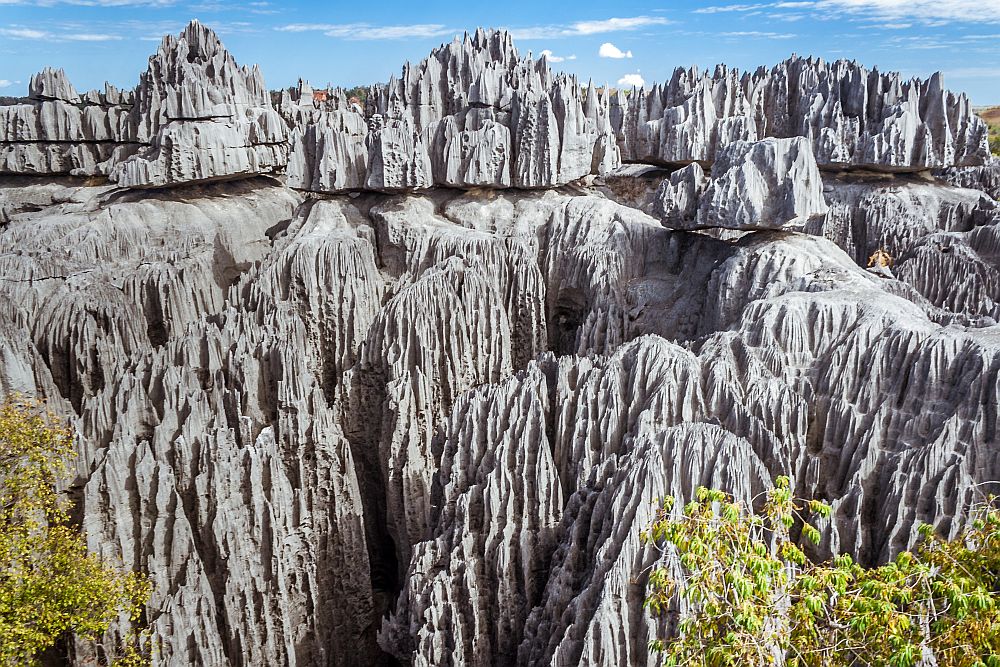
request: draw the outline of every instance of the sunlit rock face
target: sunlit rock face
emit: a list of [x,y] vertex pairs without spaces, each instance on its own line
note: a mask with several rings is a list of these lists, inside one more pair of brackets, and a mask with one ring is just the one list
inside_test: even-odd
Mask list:
[[[647,643],[666,628],[642,608],[647,572],[656,555],[638,540],[658,497],[712,485],[749,500],[782,474],[836,509],[823,531],[822,553],[850,551],[868,564],[882,561],[913,542],[920,521],[953,533],[980,486],[1000,478],[995,400],[1000,386],[1000,243],[993,161],[984,160],[982,122],[936,78],[908,82],[847,63],[797,59],[750,74],[678,70],[669,84],[627,94],[581,83],[517,52],[507,33],[478,31],[457,39],[355,102],[339,89],[323,97],[307,85],[270,95],[258,70],[238,66],[211,30],[196,23],[162,42],[136,90],[79,93],[58,69],[34,76],[26,100],[0,108],[0,391],[40,396],[73,422],[79,451],[72,488],[91,550],[150,576],[155,588],[147,608],[156,665],[656,665]],[[94,648],[79,644],[73,662],[88,665]],[[881,249],[891,265],[868,267]]]
[[988,126],[972,112],[968,98],[946,91],[939,73],[922,82],[866,69],[852,62],[792,58],[770,69],[745,74],[720,66],[711,74],[677,68],[669,82],[630,92],[582,84],[573,76],[553,72],[544,58],[521,57],[508,32],[477,30],[436,49],[424,61],[404,67],[400,77],[371,87],[363,107],[339,89],[318,97],[306,82],[272,100],[259,69],[239,66],[212,30],[194,21],[178,36],[165,37],[134,90],[76,91],[62,70],[47,69],[32,77],[27,100],[0,108],[0,173],[105,175],[123,187],[157,187],[266,174],[284,174],[290,187],[313,192],[406,191],[436,187],[547,188],[614,171],[624,160],[670,164],[732,159],[734,143],[802,137],[809,148],[793,144],[796,155],[810,151],[820,165],[910,172],[930,168],[976,168],[988,162]]

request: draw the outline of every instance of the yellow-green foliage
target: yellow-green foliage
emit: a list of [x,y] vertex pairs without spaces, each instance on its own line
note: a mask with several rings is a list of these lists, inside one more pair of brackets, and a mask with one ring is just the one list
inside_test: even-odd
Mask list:
[[[67,463],[74,454],[70,432],[37,404],[21,401],[8,401],[0,406],[0,665],[33,665],[37,656],[70,632],[83,639],[99,640],[121,613],[136,626],[149,593],[149,583],[135,574],[120,572],[87,551],[82,535],[68,523],[69,503],[56,492],[56,484],[67,475]],[[138,635],[132,634],[120,647],[103,647],[102,656],[121,665],[144,664]]]
[[989,127],[989,145],[991,152],[995,155],[1000,155],[1000,106],[978,110],[979,115],[985,120]]
[[977,509],[969,527],[953,540],[940,539],[929,526],[920,527],[921,540],[913,551],[902,553],[887,565],[865,569],[847,554],[820,565],[812,563],[791,537],[793,530],[812,543],[820,542],[820,533],[812,522],[829,518],[830,507],[820,502],[795,500],[788,478],[778,478],[760,513],[750,512],[721,491],[698,488],[695,500],[677,512],[672,497],[663,504],[644,538],[663,550],[672,566],[655,568],[650,574],[647,606],[655,613],[677,611],[680,621],[674,635],[651,642],[651,649],[664,652],[664,664],[732,667],[783,664],[794,667],[914,666],[925,656],[932,656],[940,667],[1000,667],[1000,514],[992,501]]

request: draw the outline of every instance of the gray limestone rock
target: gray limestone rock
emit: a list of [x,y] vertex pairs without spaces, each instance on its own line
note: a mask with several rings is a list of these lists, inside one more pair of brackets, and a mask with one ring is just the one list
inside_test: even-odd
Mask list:
[[704,171],[698,163],[694,163],[672,173],[669,178],[663,180],[654,195],[653,214],[658,217],[670,228],[681,229],[692,226],[698,214],[700,199],[709,183]]
[[287,126],[273,109],[259,69],[240,68],[213,31],[194,20],[178,37],[166,36],[140,80],[131,114],[136,127],[136,140],[150,146],[117,165],[111,173],[111,179],[124,187],[158,187],[183,183],[271,173],[284,168],[287,162]]
[[995,156],[980,166],[948,167],[944,169],[936,170],[935,175],[942,180],[950,184],[958,187],[982,190],[995,200],[1000,199],[1000,161]]
[[[827,207],[823,194],[821,176],[808,141],[800,137],[791,139],[767,139],[752,143],[736,142],[721,150],[712,168],[712,177],[697,206],[697,216],[693,224],[681,214],[680,229],[694,226],[749,230],[772,229],[803,225],[812,217],[826,213]],[[698,190],[697,174],[683,176],[693,183],[685,187],[683,205],[689,207]]]
[[317,91],[301,80],[298,87],[269,95],[258,68],[239,67],[212,30],[193,21],[179,36],[166,36],[134,91],[103,90],[78,94],[61,70],[46,69],[32,78],[27,101],[0,108],[0,168],[5,173],[106,175],[123,187],[155,187],[260,174],[286,174],[292,187],[317,192],[418,190],[436,185],[452,187],[531,188],[551,187],[614,171],[624,160],[670,164],[714,161],[732,144],[774,138],[805,138],[820,165],[910,171],[929,168],[976,169],[988,160],[987,129],[964,97],[945,90],[939,73],[922,82],[866,70],[854,63],[793,58],[772,68],[744,74],[720,66],[709,75],[679,68],[668,83],[627,94],[551,71],[547,59],[521,58],[508,32],[479,30],[438,48],[416,66],[406,65],[398,78],[371,87],[364,106],[340,89]]
[[986,124],[973,113],[968,97],[947,92],[939,72],[924,80],[904,80],[900,74],[869,70],[845,59],[830,63],[820,59],[793,57],[768,70],[764,68],[743,73],[719,65],[712,73],[678,68],[669,82],[634,91],[632,97],[617,96],[614,128],[625,160],[668,162],[700,160],[713,161],[720,150],[734,141],[754,141],[770,137],[805,137],[810,141],[818,163],[833,166],[868,166],[893,171],[982,164],[989,156]]
[[810,220],[804,231],[828,237],[847,252],[859,266],[868,266],[873,255],[881,249],[892,258],[891,274],[912,287],[932,305],[967,321],[987,324],[1000,318],[997,268],[993,240],[1000,218],[996,202],[978,190],[945,186],[925,178],[899,176],[831,175],[826,178],[824,193],[830,207],[827,215]]
[[71,104],[77,104],[81,102],[81,98],[66,76],[64,70],[48,68],[32,76],[29,85],[29,98],[35,100],[45,100],[65,102]]
[[[0,110],[0,398],[18,392],[43,398],[73,424],[78,452],[74,484],[90,551],[148,575],[156,586],[146,610],[155,665],[259,665],[657,665],[647,643],[669,629],[642,606],[647,573],[658,557],[638,539],[660,497],[715,485],[748,500],[785,473],[803,495],[831,501],[836,513],[822,528],[821,556],[849,550],[866,563],[882,562],[914,542],[921,521],[954,533],[970,500],[999,479],[996,397],[1000,383],[1000,228],[991,163],[982,165],[983,125],[937,78],[909,81],[847,63],[796,59],[754,73],[677,71],[669,84],[626,95],[551,72],[546,60],[519,56],[508,33],[479,31],[445,45],[368,94],[363,107],[342,91],[300,86],[269,95],[258,70],[239,67],[211,31],[196,23],[162,43],[135,91],[75,91],[61,71],[46,70],[31,80],[30,97]],[[98,649],[76,641],[71,663],[92,664]],[[893,266],[868,272],[868,257],[882,247]]]

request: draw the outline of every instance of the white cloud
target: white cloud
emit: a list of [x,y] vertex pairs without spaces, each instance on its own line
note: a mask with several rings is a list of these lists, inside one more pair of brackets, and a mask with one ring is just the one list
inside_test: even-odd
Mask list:
[[[909,21],[919,21],[928,26],[940,26],[952,22],[1000,23],[1000,0],[812,0],[797,2],[777,2],[754,4],[731,4],[705,7],[694,10],[694,13],[709,14],[728,12],[747,12],[763,9],[813,10],[817,18],[835,18],[846,14],[866,19],[877,19],[898,24],[895,28],[900,29]],[[884,27],[894,27],[889,23]]]
[[611,58],[615,59],[632,58],[633,56],[630,50],[624,52],[613,44],[609,42],[606,42],[601,45],[599,49],[599,56],[603,58]]
[[639,16],[623,18],[611,18],[603,20],[581,21],[565,25],[556,25],[510,28],[513,37],[520,40],[543,39],[577,36],[582,36],[635,30],[647,27],[668,25],[674,22],[664,17]]
[[540,55],[545,57],[550,63],[556,63],[563,62],[568,60],[572,61],[577,59],[577,55],[564,56],[566,57],[554,55],[552,51],[548,49],[540,51]]
[[120,35],[89,33],[75,33],[71,34],[59,35],[59,39],[64,39],[72,41],[93,42],[118,41],[122,39]]
[[51,36],[49,32],[26,28],[7,28],[5,29],[0,29],[0,35],[6,36],[16,39],[45,39]]
[[627,74],[618,80],[618,85],[621,86],[641,88],[646,84],[642,76],[637,73],[632,74]]
[[748,12],[766,9],[793,9],[800,10],[814,7],[822,1],[811,0],[807,1],[800,1],[778,2],[751,4],[738,4],[714,6],[705,7],[693,10],[693,13],[702,14],[711,14],[733,12]]
[[840,10],[847,13],[866,15],[873,14],[886,18],[957,21],[990,22],[986,17],[996,17],[1000,11],[1000,0],[824,0],[820,0],[815,4],[819,10]]
[[668,19],[661,17],[640,16],[627,18],[610,18],[605,20],[577,22],[572,26],[576,34],[587,35],[632,30],[653,25],[663,25],[671,23]]
[[795,38],[796,34],[784,33],[780,33],[757,31],[733,31],[719,33],[720,36],[738,38],[755,38],[778,39],[788,39]]
[[43,40],[50,41],[59,40],[83,42],[101,42],[122,40],[121,36],[115,34],[97,33],[59,33],[22,27],[0,28],[0,36],[10,37],[14,39],[33,40]]
[[5,88],[10,86],[14,84],[14,82],[10,80],[4,79],[0,79],[0,88]]
[[736,4],[734,5],[712,6],[696,9],[692,13],[705,14],[710,14],[732,12],[743,12],[761,9],[774,6],[770,4]]
[[286,32],[298,32],[319,31],[328,36],[352,40],[386,40],[401,39],[413,37],[434,37],[452,35],[460,32],[440,24],[425,24],[377,26],[366,23],[336,24],[318,24],[300,23],[276,27],[276,30]]

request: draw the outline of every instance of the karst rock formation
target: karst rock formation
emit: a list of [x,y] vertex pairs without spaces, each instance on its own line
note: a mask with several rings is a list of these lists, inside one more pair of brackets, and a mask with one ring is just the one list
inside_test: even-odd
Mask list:
[[[787,473],[801,493],[833,504],[820,548],[877,563],[912,543],[920,521],[951,532],[983,483],[1000,479],[997,396],[1000,392],[1000,165],[989,156],[986,124],[938,76],[913,81],[848,62],[798,58],[754,71],[677,69],[669,81],[640,90],[613,90],[552,71],[546,61],[519,54],[507,32],[478,30],[441,47],[356,101],[339,89],[318,96],[307,83],[272,94],[258,69],[238,65],[211,30],[195,22],[162,42],[134,90],[77,91],[62,70],[47,69],[32,78],[27,97],[0,110],[0,393],[38,395],[72,419],[79,455],[71,488],[91,550],[150,576],[155,590],[146,609],[157,665],[657,665],[646,644],[665,628],[643,608],[646,571],[658,555],[639,541],[658,497],[715,485],[747,500]],[[71,658],[86,665],[94,648],[79,642]],[[892,255],[891,266],[867,266],[879,248]]]

